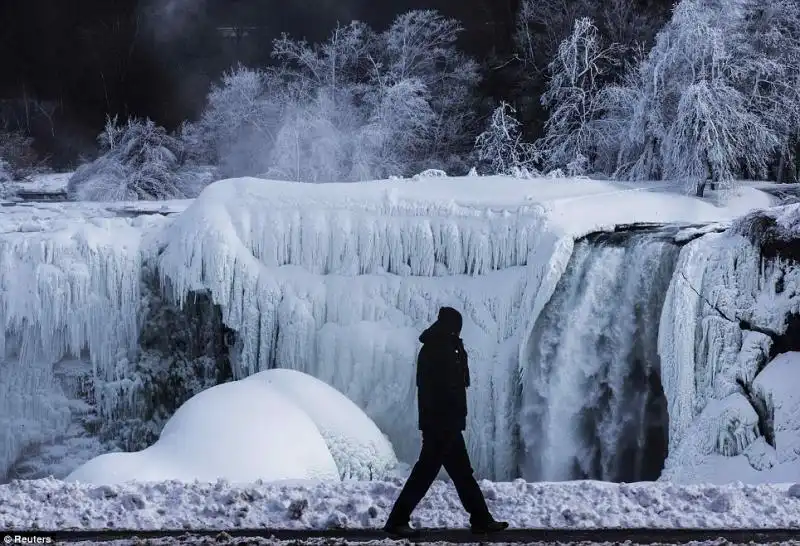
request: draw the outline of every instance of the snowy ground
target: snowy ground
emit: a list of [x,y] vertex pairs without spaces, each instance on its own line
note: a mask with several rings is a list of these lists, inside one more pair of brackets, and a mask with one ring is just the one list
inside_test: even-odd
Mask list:
[[[400,480],[389,482],[340,482],[257,483],[239,488],[225,482],[184,484],[178,482],[142,483],[108,486],[85,485],[46,479],[14,482],[0,487],[0,528],[55,530],[123,528],[130,529],[213,529],[266,527],[292,529],[366,528],[382,525],[399,491]],[[616,484],[596,482],[530,483],[520,480],[508,483],[481,482],[492,513],[519,528],[674,528],[800,528],[800,485],[774,485],[680,486],[662,483]],[[435,528],[467,526],[468,522],[451,483],[436,482],[411,519],[414,525]]]

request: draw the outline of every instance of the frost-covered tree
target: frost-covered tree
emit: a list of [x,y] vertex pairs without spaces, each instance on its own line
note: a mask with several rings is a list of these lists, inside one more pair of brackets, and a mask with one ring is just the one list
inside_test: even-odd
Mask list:
[[11,166],[7,161],[0,157],[0,184],[4,184],[9,183],[13,181],[13,177],[11,171]]
[[597,28],[589,18],[581,18],[576,21],[571,35],[560,44],[557,54],[549,66],[550,80],[541,101],[549,111],[549,118],[545,125],[545,135],[535,144],[545,158],[547,170],[561,168],[569,164],[577,165],[576,158],[582,165],[588,161],[587,167],[594,162],[599,139],[597,122],[601,116],[600,93],[603,79],[618,62],[619,47],[615,44],[603,46]]
[[102,154],[94,161],[80,167],[68,182],[68,194],[71,199],[101,201],[170,199],[186,197],[181,188],[180,176],[181,158],[183,151],[181,142],[150,120],[129,119],[125,125],[120,126],[116,117],[107,121],[105,129],[98,138]]
[[800,147],[800,3],[796,0],[776,0],[768,2],[761,0],[742,0],[739,15],[735,20],[732,31],[727,34],[732,43],[730,47],[736,60],[737,70],[734,78],[735,84],[753,104],[752,109],[775,134],[779,141],[775,171],[776,180],[797,178]]
[[181,137],[192,160],[197,163],[219,165],[223,173],[228,176],[259,173],[267,170],[266,156],[276,137],[287,98],[285,88],[279,78],[272,73],[249,69],[240,65],[223,75],[221,82],[213,86],[207,98],[207,106],[198,122],[185,124],[181,132]]
[[40,160],[33,146],[33,138],[20,130],[11,130],[0,128],[0,159],[5,161],[5,171],[10,179],[20,180],[32,174],[47,170],[44,162]]
[[14,179],[11,172],[11,165],[0,156],[0,198],[6,198],[13,193],[11,185]]
[[746,9],[733,9],[714,0],[682,0],[675,8],[671,21],[659,34],[653,48],[625,83],[603,92],[604,107],[610,118],[606,128],[607,140],[611,140],[609,127],[619,127],[618,174],[634,179],[672,178],[685,182],[688,186],[702,195],[706,180],[729,187],[735,178],[742,176],[763,176],[770,158],[780,143],[779,135],[755,93],[757,85],[743,85],[759,63],[770,65],[778,58],[774,55],[761,56],[756,62],[742,54],[742,44],[754,39],[742,35]]
[[433,114],[427,133],[429,153],[418,157],[417,164],[411,168],[415,171],[434,166],[452,169],[458,167],[455,157],[468,155],[478,131],[475,95],[475,90],[479,81],[478,64],[458,50],[456,42],[463,29],[457,20],[445,18],[435,10],[416,10],[398,16],[388,30],[382,34],[379,63],[386,68],[385,78],[395,86],[404,80],[414,80],[420,84],[429,98],[428,102]]
[[[511,79],[516,85],[508,90],[518,107],[520,118],[526,126],[526,134],[535,139],[541,136],[548,113],[538,99],[545,92],[549,77],[549,66],[556,57],[561,43],[573,33],[575,22],[582,18],[592,19],[601,42],[616,44],[620,51],[619,57],[627,59],[634,57],[639,49],[650,46],[656,34],[669,17],[669,5],[662,2],[632,2],[628,0],[611,0],[600,2],[589,0],[520,0],[513,37],[515,56],[515,63],[503,63],[512,74]],[[624,73],[624,64],[609,66],[611,79],[621,78]]]
[[340,93],[348,94],[352,86],[363,80],[367,68],[366,59],[374,42],[374,31],[367,25],[356,20],[345,26],[337,24],[336,28],[332,31],[327,41],[320,44],[311,44],[304,40],[293,39],[286,34],[274,41],[272,55],[287,72],[296,79],[304,82],[303,88],[308,91],[310,99],[314,99],[318,90],[325,88],[334,104],[338,102]]
[[199,122],[184,127],[183,138],[199,163],[204,158],[223,167],[226,175],[261,174],[292,180],[315,182],[357,180],[409,174],[430,167],[442,167],[458,163],[451,158],[468,155],[476,133],[474,91],[478,80],[477,65],[457,50],[455,41],[461,29],[457,22],[446,18],[433,11],[416,11],[399,16],[388,30],[378,33],[359,21],[336,27],[325,42],[314,44],[285,35],[274,41],[272,53],[277,65],[263,71],[239,68],[225,76],[209,95],[207,108]]
[[482,167],[491,174],[511,174],[522,169],[532,169],[535,155],[531,144],[523,142],[520,123],[516,118],[516,110],[504,102],[495,109],[489,121],[487,129],[477,137],[475,144],[475,154]]
[[326,92],[330,90],[325,88],[319,90],[316,98],[310,103],[295,103],[288,109],[272,150],[269,175],[284,179],[309,182],[333,182],[345,180],[342,174],[349,164],[350,134],[343,131],[337,119],[349,103],[345,102],[338,107],[334,107],[334,99]]
[[765,172],[769,153],[779,143],[774,135],[748,107],[746,97],[720,78],[710,81],[702,80],[689,86],[681,94],[674,121],[670,125],[662,145],[664,178],[685,181],[689,188],[695,188],[698,196],[702,197],[707,179],[721,188],[731,187],[740,170],[741,162],[745,162],[750,172]]
[[388,82],[381,77],[367,97],[370,113],[367,123],[360,128],[354,143],[354,150],[352,179],[361,180],[372,178],[381,179],[405,174],[413,164],[427,153],[436,118],[436,114],[431,106],[428,88],[421,80],[414,78],[406,78],[396,82]]

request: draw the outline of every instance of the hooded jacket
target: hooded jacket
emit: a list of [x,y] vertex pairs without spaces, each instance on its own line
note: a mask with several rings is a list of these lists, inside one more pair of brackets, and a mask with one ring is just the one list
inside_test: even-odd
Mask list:
[[470,386],[468,359],[462,340],[459,336],[462,324],[461,314],[453,308],[442,307],[436,322],[422,333],[419,339],[423,345],[417,358],[417,377],[419,421],[419,428],[424,431],[463,431],[466,427],[467,405],[466,389]]

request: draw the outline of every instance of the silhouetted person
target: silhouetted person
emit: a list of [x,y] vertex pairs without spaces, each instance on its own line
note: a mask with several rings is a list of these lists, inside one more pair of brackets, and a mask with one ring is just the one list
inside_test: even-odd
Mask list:
[[469,514],[472,531],[478,533],[496,532],[508,528],[508,523],[495,521],[489,511],[482,493],[475,479],[462,433],[466,428],[467,405],[466,390],[470,384],[467,354],[461,339],[462,315],[452,307],[442,307],[434,324],[422,333],[419,339],[423,344],[418,357],[416,382],[418,391],[419,428],[422,432],[422,446],[420,455],[384,526],[384,530],[393,535],[404,537],[418,536],[419,532],[409,526],[410,515],[431,486],[443,465],[451,478],[463,506]]

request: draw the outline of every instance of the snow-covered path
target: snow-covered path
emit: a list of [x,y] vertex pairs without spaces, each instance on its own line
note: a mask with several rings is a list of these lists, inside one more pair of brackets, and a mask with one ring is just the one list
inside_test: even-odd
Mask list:
[[[117,486],[86,485],[47,479],[15,482],[0,487],[0,528],[56,530],[75,529],[217,529],[250,528],[294,529],[373,528],[382,525],[402,481],[321,483],[259,483],[242,485],[174,482],[129,484]],[[665,483],[618,484],[597,482],[529,483],[520,480],[508,483],[481,482],[492,512],[517,528],[706,528],[727,529],[800,528],[800,485],[676,485]],[[467,518],[450,483],[436,482],[413,516],[412,523],[417,527],[438,528],[467,527]]]

